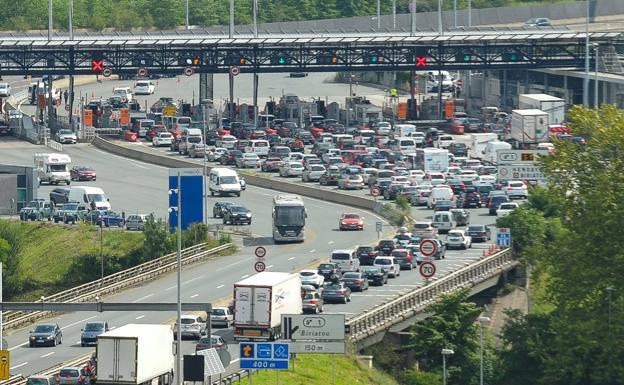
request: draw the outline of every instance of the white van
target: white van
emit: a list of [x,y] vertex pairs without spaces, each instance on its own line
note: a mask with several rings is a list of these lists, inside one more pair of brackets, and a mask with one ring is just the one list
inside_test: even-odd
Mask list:
[[104,192],[101,188],[89,186],[71,186],[68,197],[68,201],[74,201],[86,204],[90,209],[92,201],[94,203],[97,210],[111,210],[111,206],[109,200]]
[[396,143],[397,141],[396,147],[398,151],[404,154],[416,153],[416,140],[412,138],[406,137],[401,137],[396,140]]
[[497,152],[500,150],[511,150],[512,147],[510,143],[499,141],[492,141],[487,143],[483,151],[483,155],[482,160],[487,163],[492,164],[496,164],[498,160]]
[[396,137],[407,137],[412,135],[417,129],[415,125],[411,124],[399,124],[394,126],[394,133]]
[[448,200],[453,201],[455,197],[453,191],[450,187],[446,186],[436,186],[438,187],[433,187],[427,201],[427,208],[433,208],[436,202],[443,200]]
[[114,88],[113,89],[113,95],[119,96],[127,102],[131,102],[133,98],[132,97],[132,92],[130,88],[131,87],[116,87]]
[[245,153],[254,153],[260,157],[267,157],[269,152],[270,146],[269,142],[266,140],[250,140],[248,145],[245,148]]
[[451,230],[454,229],[457,225],[452,213],[449,211],[439,211],[434,213],[432,223],[433,227],[437,228],[440,233],[447,233]]
[[57,185],[62,182],[69,186],[71,182],[71,178],[69,170],[69,166],[71,162],[70,156],[66,154],[54,153],[37,153],[33,155],[34,165],[40,184],[44,182]]
[[359,260],[356,255],[355,250],[343,249],[345,250],[336,250],[332,252],[330,259],[330,263],[335,263],[340,267],[343,272],[348,271],[359,271],[360,264]]
[[217,194],[221,195],[228,194],[235,194],[236,196],[240,196],[242,188],[241,187],[241,182],[238,173],[230,168],[212,168],[209,175],[209,188],[211,196]]

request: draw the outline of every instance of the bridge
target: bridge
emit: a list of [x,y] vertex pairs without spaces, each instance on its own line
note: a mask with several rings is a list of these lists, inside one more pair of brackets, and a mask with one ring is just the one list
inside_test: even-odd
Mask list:
[[[239,35],[234,36],[190,33],[129,35],[80,35],[71,40],[60,36],[48,41],[44,36],[13,35],[0,38],[0,75],[41,75],[45,74],[68,75],[102,73],[108,76],[112,74],[132,75],[137,73],[180,74],[189,69],[189,73],[227,73],[233,65],[239,67],[241,72],[256,73],[287,72],[386,71],[494,69],[525,69],[582,67],[584,63],[586,34],[567,30],[528,31],[527,30],[478,32],[466,31],[439,33],[358,33],[315,35],[299,34],[273,34],[265,36]],[[592,42],[607,46],[614,44],[621,35],[617,32],[590,32],[589,37]]]

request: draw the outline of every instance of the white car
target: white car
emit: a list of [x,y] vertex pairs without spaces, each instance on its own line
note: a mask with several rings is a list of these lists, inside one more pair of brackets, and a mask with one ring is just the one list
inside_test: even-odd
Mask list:
[[364,181],[364,184],[368,185],[369,184],[369,180],[371,176],[377,173],[378,169],[374,168],[362,168],[362,174],[361,174]]
[[149,95],[154,94],[155,90],[155,86],[153,82],[152,81],[144,80],[139,80],[135,85],[134,89],[134,93],[137,95]]
[[208,161],[215,162],[219,160],[223,154],[224,154],[228,151],[226,148],[220,147],[216,147],[207,154]]
[[397,185],[410,186],[411,184],[410,180],[405,176],[393,176],[390,178],[391,182],[389,182],[393,185]]
[[446,248],[449,249],[455,248],[464,249],[470,248],[472,244],[472,238],[466,234],[464,230],[449,230],[446,241]]
[[1,82],[0,85],[0,97],[7,97],[11,95],[11,87],[8,83],[4,82]]
[[478,182],[481,183],[489,183],[493,185],[496,184],[496,176],[492,175],[480,175],[478,178]]
[[436,147],[444,149],[448,148],[453,142],[454,144],[454,140],[453,136],[449,135],[440,135],[437,140],[435,144],[436,144]]
[[170,146],[172,142],[173,138],[172,134],[168,132],[160,132],[160,133],[152,138],[152,144],[154,147],[163,146]]
[[56,135],[56,141],[60,143],[64,144],[68,143],[73,144],[77,143],[77,137],[75,133],[71,130],[62,129],[64,130],[59,130]]
[[133,100],[133,96],[131,91],[129,87],[117,87],[113,88],[113,95],[121,96],[123,100],[129,103]]
[[508,181],[503,189],[507,195],[510,200],[514,198],[521,198],[528,199],[528,189],[526,185],[523,181]]
[[[181,337],[190,336],[199,339],[205,333],[206,329],[206,321],[202,317],[190,314],[185,314],[181,316]],[[178,325],[177,322],[174,325],[174,339],[177,335]]]
[[307,165],[302,173],[302,182],[309,182],[311,181],[318,182],[321,176],[325,173],[326,169],[325,166],[318,164],[314,164],[310,165]]
[[388,122],[378,122],[377,124],[376,131],[378,135],[389,135],[392,129],[392,125]]
[[299,273],[302,285],[307,284],[311,285],[317,288],[322,287],[325,281],[325,277],[321,275],[315,270],[303,270]]
[[442,173],[436,172],[432,172],[427,175],[427,179],[429,180],[430,184],[434,186],[439,185],[445,184],[446,183],[446,179],[444,174]]
[[226,307],[213,307],[210,316],[212,326],[218,326],[229,327],[234,321],[234,317],[230,309]]
[[408,180],[414,184],[416,180],[417,181],[422,180],[425,178],[425,174],[424,171],[420,170],[409,170],[408,177],[407,175]]
[[444,173],[447,179],[453,179],[458,174],[462,171],[462,168],[457,166],[448,166]]
[[463,182],[472,182],[478,179],[479,176],[476,171],[472,170],[462,170],[461,172],[456,175],[455,174],[455,178]]
[[430,239],[432,238],[436,238],[438,234],[438,228],[433,227],[432,222],[415,222],[413,226],[412,235]]
[[519,206],[517,203],[513,202],[510,202],[506,203],[501,203],[496,211],[496,214],[498,218],[500,218],[508,215],[514,210],[518,208]]
[[259,167],[260,161],[260,159],[258,155],[254,153],[243,153],[241,158],[236,158],[236,166],[240,168],[255,168]]
[[279,175],[283,177],[291,177],[296,176],[301,177],[304,168],[301,162],[295,161],[288,161],[281,166],[279,170]]
[[388,271],[388,277],[394,278],[400,276],[400,266],[394,257],[386,256],[375,257],[375,259],[372,267],[384,269]]

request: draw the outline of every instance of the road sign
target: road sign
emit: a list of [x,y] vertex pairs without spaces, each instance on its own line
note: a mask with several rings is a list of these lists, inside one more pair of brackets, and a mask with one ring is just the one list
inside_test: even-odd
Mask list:
[[422,241],[421,242],[419,248],[420,253],[424,256],[426,257],[430,257],[434,255],[437,251],[437,244],[436,242],[432,240],[427,239]]
[[289,356],[290,352],[288,343],[256,343],[240,342],[240,369],[271,369],[276,370],[289,368]]
[[284,314],[282,317],[282,338],[290,340],[311,340],[320,341],[337,340],[341,341],[345,339],[345,316],[342,314],[336,314],[314,315]]
[[0,350],[0,380],[8,380],[10,376],[10,358],[9,351],[7,350]]
[[499,180],[544,180],[545,177],[539,166],[535,165],[525,164],[527,165],[498,165],[498,174],[497,176]]
[[229,70],[230,74],[233,76],[238,76],[236,75],[240,74],[240,68],[236,66],[231,66]]
[[430,262],[422,262],[419,267],[419,271],[421,275],[422,276],[427,279],[432,277],[434,276],[436,271],[436,267],[434,263]]
[[175,116],[177,112],[177,110],[176,106],[167,106],[163,107],[163,115],[166,116]]
[[372,188],[370,192],[372,196],[376,197],[380,195],[381,194],[381,190],[379,188],[375,187],[373,188]]
[[70,105],[69,104],[65,104],[65,110],[69,112],[70,110]]
[[112,69],[111,69],[107,67],[108,68],[104,68],[103,72],[102,70],[102,75],[105,77],[110,77],[112,74]]
[[181,211],[181,221],[182,229],[187,229],[192,223],[203,223],[204,205],[205,203],[203,185],[203,169],[199,168],[171,168],[169,171],[169,219],[170,231],[174,232],[177,226],[178,204],[178,173],[180,174],[182,207]]
[[290,343],[290,352],[293,353],[325,354],[341,354],[345,353],[345,343],[342,341],[323,341],[319,342],[313,341],[294,341]]
[[191,67],[186,67],[184,70],[184,75],[188,76],[192,76],[194,73],[194,69]]
[[257,246],[255,250],[255,256],[259,258],[264,258],[266,255],[266,248],[261,246]]
[[542,152],[535,150],[497,150],[497,164],[535,163],[539,160],[539,155],[546,154],[548,152]]
[[501,247],[510,247],[511,243],[511,236],[510,229],[508,228],[500,228],[498,229],[497,238],[497,245]]
[[259,273],[264,271],[266,268],[266,266],[264,262],[259,260],[254,263],[254,270]]
[[379,221],[377,222],[376,223],[376,232],[381,232],[383,227],[383,223]]
[[139,77],[144,77],[148,75],[148,70],[145,68],[140,68],[137,73]]

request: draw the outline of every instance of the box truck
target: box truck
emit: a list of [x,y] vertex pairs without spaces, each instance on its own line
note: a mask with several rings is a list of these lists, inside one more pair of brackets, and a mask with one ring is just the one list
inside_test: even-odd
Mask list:
[[425,173],[438,172],[443,172],[450,166],[449,151],[444,149],[428,148],[424,148],[424,155],[423,170]]
[[549,141],[549,131],[548,126],[549,122],[547,113],[543,111],[535,109],[529,109],[525,110],[512,110],[511,130],[510,133],[512,139],[521,144],[535,144]]
[[519,109],[534,109],[543,111],[549,115],[549,124],[560,124],[564,122],[565,118],[565,101],[563,99],[546,94],[521,94],[519,97]]
[[234,337],[238,340],[274,340],[280,337],[280,326],[282,314],[300,314],[302,310],[301,281],[298,274],[278,272],[261,272],[234,284]]
[[471,140],[471,145],[469,150],[469,154],[471,158],[478,159],[482,159],[484,154],[485,149],[488,143],[494,141],[498,141],[498,134],[494,133],[477,133],[473,134],[470,134]]
[[173,383],[174,367],[173,342],[173,335],[171,327],[167,325],[137,324],[129,324],[97,336],[96,354],[97,360],[96,372],[98,384],[127,384],[136,385],[156,383],[160,385],[167,385]]

